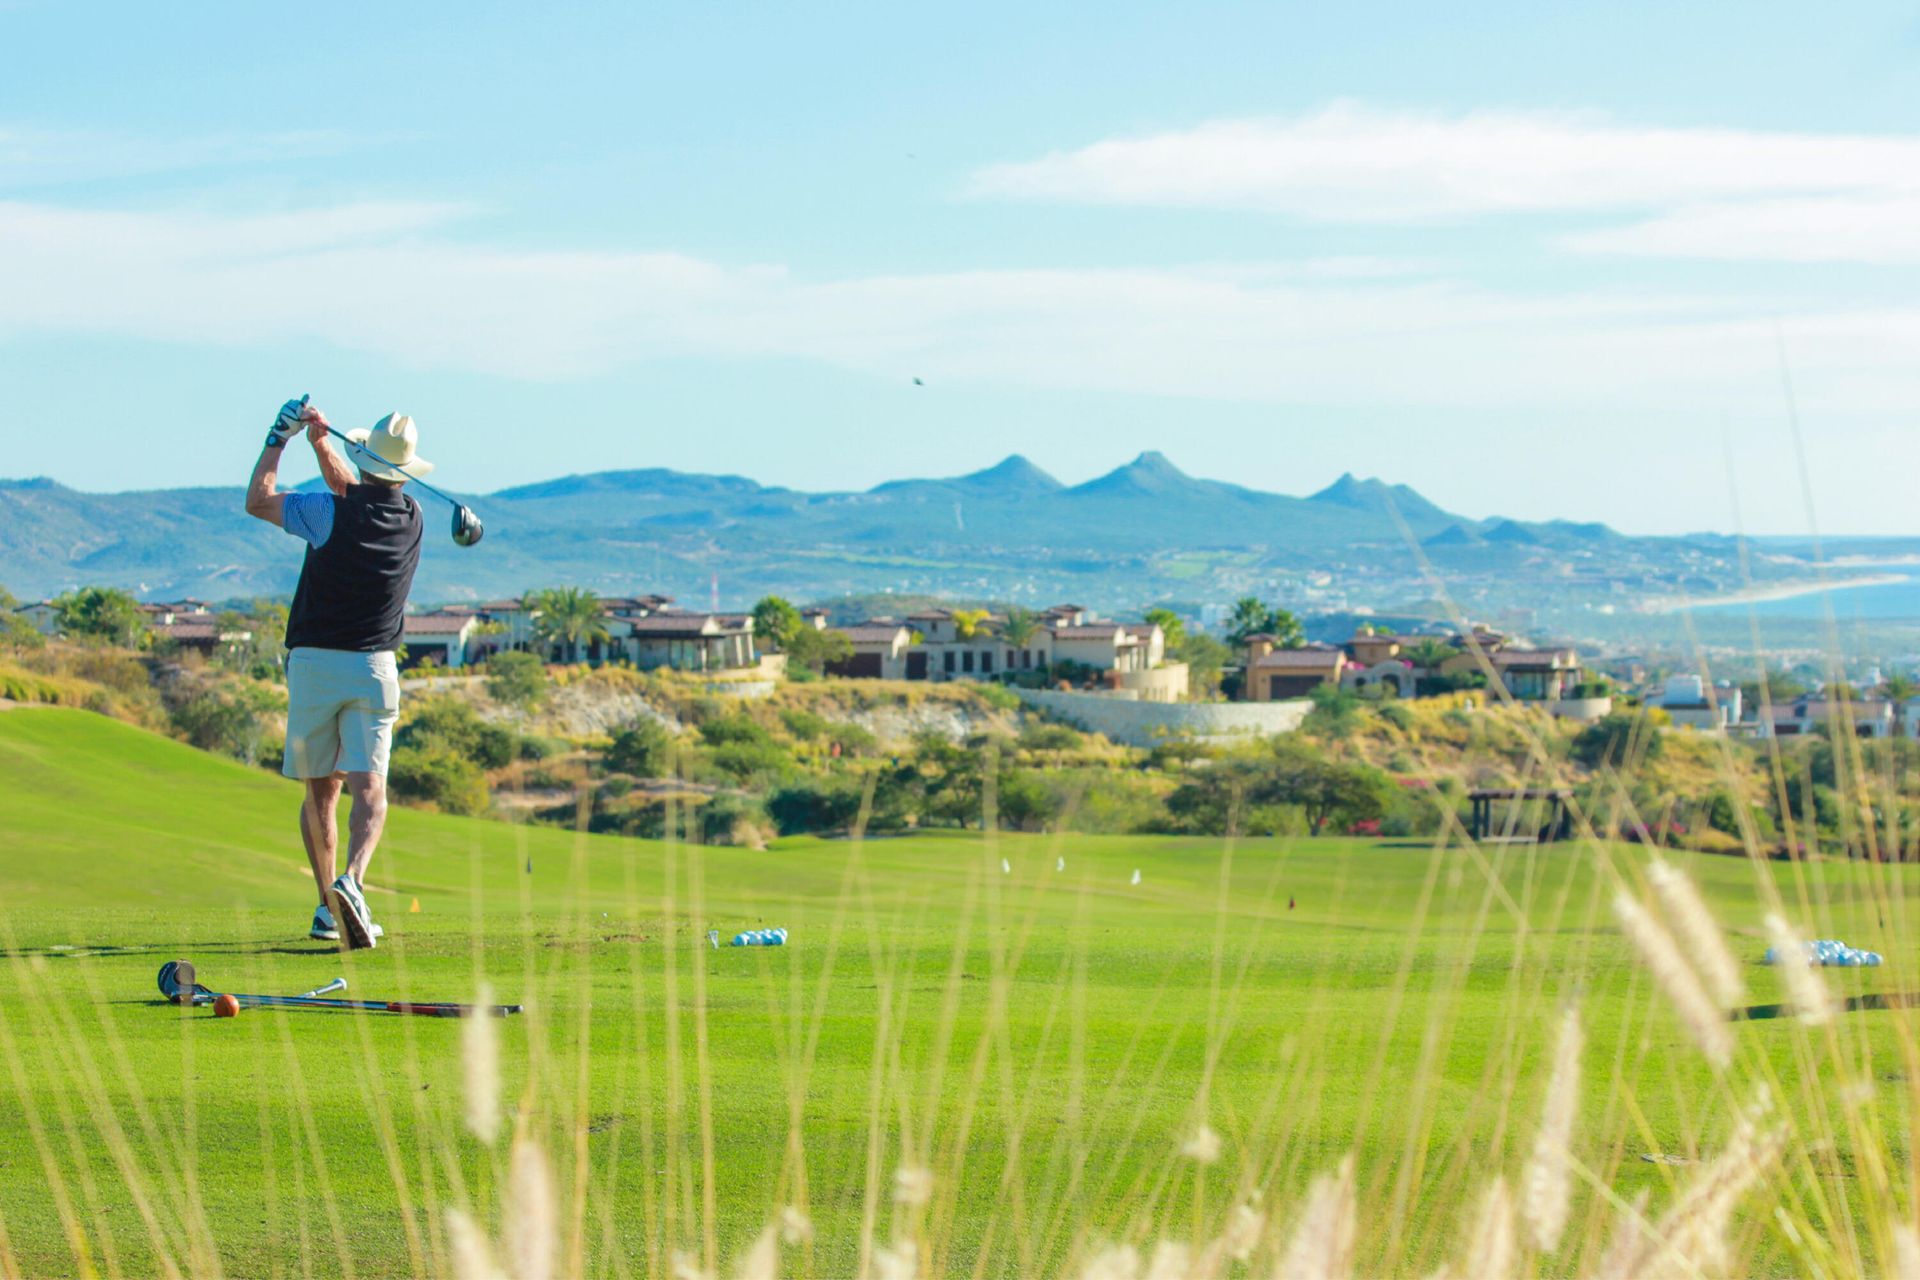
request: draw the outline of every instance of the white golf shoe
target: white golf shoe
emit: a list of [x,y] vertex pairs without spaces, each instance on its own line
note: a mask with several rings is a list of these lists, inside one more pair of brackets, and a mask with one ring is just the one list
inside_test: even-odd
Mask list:
[[[315,909],[310,928],[309,937],[315,940],[338,941],[340,936],[332,914],[327,905],[320,905]],[[371,924],[372,936],[377,939],[385,936],[384,928],[377,922]]]
[[331,910],[340,930],[340,940],[351,950],[374,948],[377,935],[360,887],[350,874],[343,874],[335,880],[328,890]]

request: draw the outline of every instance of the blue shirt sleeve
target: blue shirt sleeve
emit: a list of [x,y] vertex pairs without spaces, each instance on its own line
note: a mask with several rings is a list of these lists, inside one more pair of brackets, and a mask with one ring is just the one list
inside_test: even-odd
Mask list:
[[334,496],[329,493],[287,493],[283,499],[283,528],[288,533],[301,538],[314,548],[322,547],[331,535],[334,519]]

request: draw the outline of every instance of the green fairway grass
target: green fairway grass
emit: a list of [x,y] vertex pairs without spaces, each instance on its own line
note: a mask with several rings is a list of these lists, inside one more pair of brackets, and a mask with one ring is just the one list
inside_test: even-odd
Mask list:
[[[1566,1245],[1537,1269],[1559,1275],[1603,1250],[1618,1206],[1644,1187],[1664,1205],[1690,1166],[1720,1148],[1754,1081],[1768,1081],[1790,1140],[1782,1174],[1734,1222],[1744,1270],[1872,1272],[1885,1244],[1885,1206],[1907,1194],[1914,1062],[1911,1016],[1901,1008],[1844,1013],[1827,1029],[1779,1017],[1735,1023],[1736,1071],[1716,1076],[1616,929],[1609,904],[1619,883],[1642,889],[1643,852],[1580,842],[1544,846],[931,833],[870,841],[786,839],[761,852],[592,836],[394,809],[368,890],[387,940],[351,957],[304,936],[316,896],[299,846],[294,785],[82,711],[0,711],[0,1274],[451,1275],[444,1210],[458,1206],[495,1231],[510,1217],[506,1144],[517,1129],[550,1153],[559,1190],[559,1275],[667,1275],[676,1250],[721,1275],[784,1205],[803,1208],[815,1235],[782,1254],[781,1272],[840,1277],[875,1268],[877,1248],[912,1239],[924,1274],[1072,1274],[1099,1244],[1210,1240],[1235,1203],[1253,1203],[1280,1235],[1309,1180],[1357,1152],[1361,1271],[1423,1275],[1453,1256],[1488,1180],[1517,1176],[1533,1139],[1558,1010],[1575,1002],[1588,1035],[1575,1147],[1582,1169]],[[1841,994],[1896,993],[1914,969],[1911,868],[1832,864],[1787,867],[1677,854],[1730,933],[1754,1005],[1782,999],[1777,972],[1757,964],[1767,875],[1808,932],[1887,952],[1887,968],[1825,972]],[[344,973],[356,997],[471,1000],[480,975],[527,1013],[499,1024],[504,1136],[489,1148],[464,1129],[460,1021],[252,1009],[232,1021],[162,1003],[154,971],[172,957],[190,957],[214,990],[295,994]],[[791,930],[787,948],[710,950],[704,937],[769,925]],[[930,1202],[895,1201],[899,1167],[931,1171]],[[1181,1153],[1203,1124],[1221,1140],[1213,1162]]]

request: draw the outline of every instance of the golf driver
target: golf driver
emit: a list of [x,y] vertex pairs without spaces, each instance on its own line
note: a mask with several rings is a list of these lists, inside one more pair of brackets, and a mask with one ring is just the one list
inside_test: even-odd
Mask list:
[[[484,535],[484,527],[479,517],[468,507],[422,480],[410,478],[409,483],[414,484],[453,506],[452,533],[453,542],[462,547],[470,547],[478,543]],[[341,431],[329,425],[324,429],[352,449],[360,447]]]
[[[523,1012],[520,1005],[475,1006],[449,1002],[416,1002],[322,998],[321,992],[343,989],[346,985],[345,978],[339,978],[312,993],[302,996],[283,996],[234,994],[233,998],[241,1008],[282,1007],[345,1010],[438,1017],[457,1017],[481,1015],[506,1016]],[[212,1004],[218,996],[210,989],[197,983],[193,963],[183,959],[168,962],[160,968],[157,980],[159,988],[169,1001],[175,1004],[199,1006]]]

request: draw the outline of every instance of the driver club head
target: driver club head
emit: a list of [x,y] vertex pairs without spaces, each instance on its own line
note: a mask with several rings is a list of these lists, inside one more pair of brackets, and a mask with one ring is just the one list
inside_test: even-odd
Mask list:
[[459,504],[454,511],[452,521],[452,536],[455,543],[462,547],[470,547],[478,543],[484,535],[484,527],[479,517],[470,508]]

